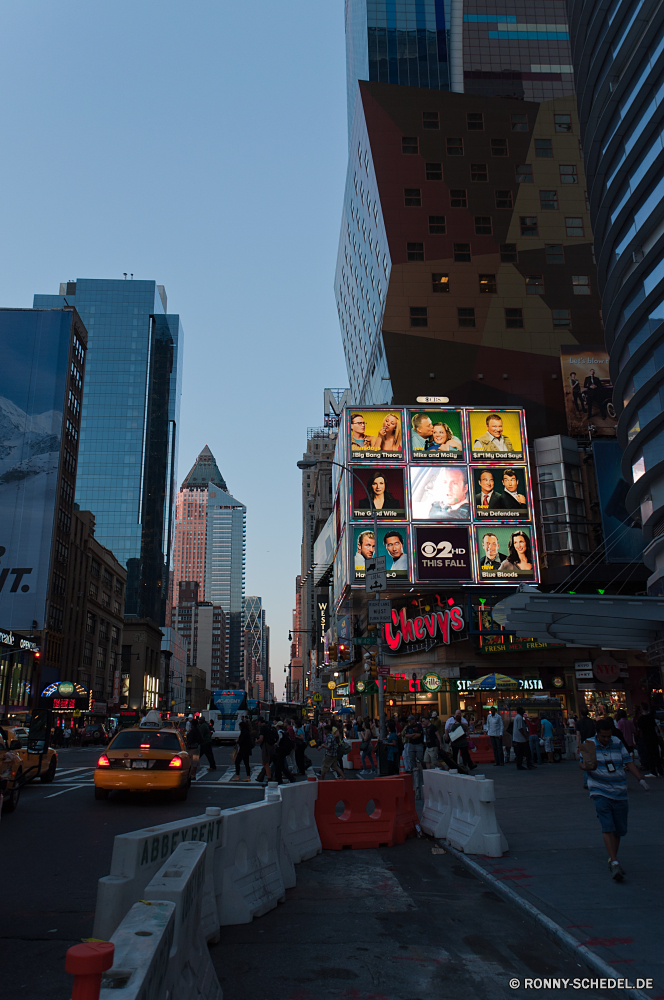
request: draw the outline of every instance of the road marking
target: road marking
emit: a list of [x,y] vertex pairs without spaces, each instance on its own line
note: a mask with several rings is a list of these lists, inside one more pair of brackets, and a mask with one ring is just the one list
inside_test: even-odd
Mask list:
[[49,798],[56,797],[74,789],[81,787],[86,787],[82,783],[78,784],[72,785],[60,791],[47,796],[45,798]]
[[201,778],[205,776],[209,770],[209,766],[198,767],[195,780],[197,783]]
[[57,769],[59,774],[71,774],[77,771],[88,770],[94,770],[96,767],[89,765],[87,766],[83,766],[76,768],[70,768],[65,770],[61,769]]

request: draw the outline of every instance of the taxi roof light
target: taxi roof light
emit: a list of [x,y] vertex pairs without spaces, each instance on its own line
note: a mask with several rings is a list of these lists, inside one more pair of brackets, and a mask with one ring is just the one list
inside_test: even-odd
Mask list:
[[182,768],[183,764],[182,757],[176,756],[171,759],[168,766],[171,768]]
[[97,767],[110,767],[110,763],[109,759],[105,753],[98,758]]

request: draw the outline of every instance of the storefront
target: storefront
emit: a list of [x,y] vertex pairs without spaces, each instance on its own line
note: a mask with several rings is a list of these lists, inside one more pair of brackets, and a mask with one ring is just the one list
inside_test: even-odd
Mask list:
[[521,677],[502,674],[492,674],[473,679],[458,679],[457,684],[459,707],[467,718],[477,722],[486,717],[492,707],[507,718],[513,718],[519,705],[528,711],[559,713],[563,721],[575,710],[574,692],[570,689],[568,680],[563,673],[543,677],[525,676]]

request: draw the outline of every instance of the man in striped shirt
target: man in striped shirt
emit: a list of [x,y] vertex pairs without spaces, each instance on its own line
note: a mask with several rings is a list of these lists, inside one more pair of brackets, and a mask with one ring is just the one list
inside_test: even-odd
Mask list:
[[[621,838],[627,834],[628,800],[625,768],[632,773],[646,792],[649,787],[632,761],[630,755],[621,741],[612,735],[614,724],[612,718],[601,718],[596,725],[596,735],[588,741],[596,745],[597,769],[587,770],[589,795],[594,803],[602,831],[604,842],[609,854],[609,872],[615,881],[622,882],[625,874],[617,859],[617,854]],[[580,764],[581,769],[587,769],[582,758]]]

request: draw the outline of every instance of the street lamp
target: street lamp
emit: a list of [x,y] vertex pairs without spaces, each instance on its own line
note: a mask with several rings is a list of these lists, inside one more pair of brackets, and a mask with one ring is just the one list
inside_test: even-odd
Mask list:
[[[376,553],[378,536],[376,509],[368,488],[359,475],[348,465],[327,458],[331,465],[335,465],[350,473],[362,486],[369,502],[369,510],[373,510],[374,544]],[[378,686],[379,714],[381,740],[387,738],[386,727],[383,684],[380,676]],[[319,459],[304,459],[297,462],[297,467],[302,471],[314,468],[319,464]],[[382,643],[380,626],[378,632],[378,662],[382,664]],[[376,598],[380,600],[380,593],[376,593]]]

